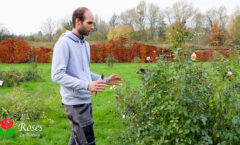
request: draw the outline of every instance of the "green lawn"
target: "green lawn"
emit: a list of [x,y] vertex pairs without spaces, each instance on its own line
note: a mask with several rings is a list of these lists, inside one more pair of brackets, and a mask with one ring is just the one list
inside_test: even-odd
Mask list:
[[[67,145],[70,134],[70,127],[69,120],[66,118],[64,108],[61,104],[61,100],[59,92],[59,85],[52,82],[50,77],[51,67],[51,63],[39,63],[38,66],[40,74],[44,81],[38,82],[23,82],[19,85],[26,91],[32,93],[39,93],[39,97],[43,100],[44,104],[48,104],[47,108],[49,108],[46,112],[46,118],[43,118],[35,122],[22,122],[27,125],[42,125],[42,131],[35,132],[33,131],[28,132],[22,131],[17,127],[21,122],[15,122],[13,127],[16,131],[14,134],[13,139],[8,139],[3,136],[0,136],[0,144],[3,145]],[[101,145],[117,144],[121,144],[121,140],[118,140],[118,136],[121,136],[124,126],[122,123],[122,115],[117,112],[116,105],[116,101],[114,98],[114,92],[108,88],[103,92],[97,94],[97,97],[92,97],[93,111],[94,127],[96,140],[96,144]],[[99,74],[104,73],[106,77],[112,74],[118,74],[123,80],[123,86],[126,82],[124,81],[129,81],[132,87],[136,86],[139,82],[136,72],[137,68],[141,65],[150,65],[146,64],[122,63],[114,64],[114,68],[108,68],[106,64],[98,63],[92,63],[91,66],[91,71]],[[8,70],[14,68],[22,72],[27,66],[27,64],[0,64],[0,70]],[[0,87],[0,98],[7,97],[15,91],[19,91],[11,87],[12,88]],[[39,137],[32,137],[26,136],[28,134],[39,134]],[[21,134],[25,134],[25,136],[26,137],[20,137]]]

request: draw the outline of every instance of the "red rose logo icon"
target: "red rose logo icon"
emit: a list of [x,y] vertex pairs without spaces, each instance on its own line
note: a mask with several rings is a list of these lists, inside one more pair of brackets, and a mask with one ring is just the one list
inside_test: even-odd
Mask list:
[[1,127],[4,129],[8,129],[12,127],[13,126],[13,122],[8,118],[6,119],[2,119],[4,120],[0,121]]

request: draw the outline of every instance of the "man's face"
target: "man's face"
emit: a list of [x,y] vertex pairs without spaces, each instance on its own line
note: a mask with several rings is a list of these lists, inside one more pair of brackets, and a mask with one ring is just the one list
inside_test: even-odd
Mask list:
[[94,29],[94,17],[91,12],[87,10],[84,15],[85,17],[85,18],[83,22],[78,19],[77,22],[77,28],[78,32],[80,35],[84,35],[88,36],[90,32]]

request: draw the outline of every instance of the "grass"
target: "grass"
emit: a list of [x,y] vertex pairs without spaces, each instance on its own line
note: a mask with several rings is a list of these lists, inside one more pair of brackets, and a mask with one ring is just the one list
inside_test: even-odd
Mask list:
[[[14,122],[13,128],[17,130],[14,134],[13,139],[8,139],[3,136],[0,136],[0,145],[5,145],[64,145],[68,144],[68,141],[70,134],[71,127],[69,121],[66,116],[64,108],[61,104],[61,97],[59,93],[59,85],[52,82],[50,77],[51,67],[51,63],[39,63],[38,66],[40,74],[44,81],[38,82],[34,81],[30,82],[23,82],[19,85],[26,91],[32,93],[41,92],[39,97],[43,100],[44,104],[48,104],[48,108],[49,108],[46,112],[46,117],[34,122],[24,122],[26,126],[33,125],[41,125],[43,129],[37,132],[31,131],[20,131],[19,124],[23,122]],[[117,139],[121,134],[124,127],[122,123],[121,114],[117,111],[116,106],[116,101],[114,98],[114,92],[108,88],[103,92],[97,94],[97,97],[92,97],[94,127],[96,140],[96,144],[102,145],[115,144],[121,144],[121,141]],[[114,64],[114,68],[108,68],[106,64],[98,63],[92,63],[91,66],[91,71],[99,74],[104,73],[105,76],[109,76],[111,74],[118,74],[123,80],[123,86],[128,80],[132,87],[138,85],[139,81],[136,73],[136,69],[140,64],[128,63],[122,63]],[[27,66],[27,64],[0,64],[0,70],[8,70],[14,68],[22,72]],[[17,91],[13,88],[0,87],[0,97],[6,97],[14,91]],[[30,137],[25,135],[39,134],[41,137]],[[24,133],[24,138],[19,136]],[[150,65],[148,64],[142,64],[143,65]]]

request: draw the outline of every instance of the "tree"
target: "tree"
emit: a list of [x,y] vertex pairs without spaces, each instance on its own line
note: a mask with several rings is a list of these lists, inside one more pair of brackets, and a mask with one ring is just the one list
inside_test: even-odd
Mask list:
[[157,29],[157,25],[159,13],[159,7],[156,5],[152,3],[150,3],[148,7],[148,13],[147,17],[149,22],[150,28],[150,35],[152,40],[154,36],[154,34],[156,34]]
[[197,13],[193,18],[191,23],[191,27],[195,32],[203,34],[205,33],[207,25],[207,21],[205,15],[201,14],[202,13]]
[[145,24],[147,12],[146,13],[147,9],[147,6],[145,1],[141,1],[137,6],[136,10],[137,16],[136,23],[138,27],[138,30],[143,31],[144,31],[145,27]]
[[117,26],[116,28],[110,28],[110,29],[107,35],[108,40],[110,40],[121,37],[121,36],[124,37],[130,38],[132,33],[135,31],[133,30],[132,26],[128,25],[119,25],[121,26]]
[[119,23],[122,25],[129,25],[133,27],[133,28],[137,28],[135,26],[136,22],[137,14],[135,9],[129,9],[123,12],[119,15]]
[[68,20],[70,21],[67,21],[62,24],[63,25],[63,29],[64,28],[67,30],[71,31],[73,27],[72,20]]
[[0,41],[10,38],[9,34],[9,30],[7,28],[0,24]]
[[219,24],[218,24],[220,28],[224,30],[227,22],[228,20],[227,11],[225,7],[223,6],[222,6],[217,9],[211,9],[206,12],[206,16],[208,23],[208,27],[210,31],[211,29],[211,28],[216,21],[218,21]]
[[85,38],[89,41],[102,41],[107,39],[107,35],[109,30],[109,27],[107,23],[100,18],[102,17],[99,17],[96,13],[95,18],[94,30],[90,33],[90,35]]
[[219,27],[219,22],[217,21],[213,23],[210,36],[210,40],[211,40],[210,44],[214,46],[218,46],[223,45],[224,41],[224,34],[223,30]]
[[109,26],[115,28],[118,24],[118,18],[116,14],[114,13],[111,18],[109,22]]
[[196,9],[194,7],[193,9],[192,3],[187,3],[186,1],[182,0],[180,1],[179,1],[173,4],[172,9],[167,11],[164,11],[167,13],[168,17],[168,19],[172,19],[173,20],[169,20],[170,24],[172,23],[176,23],[184,25],[193,18],[196,13]]
[[48,18],[41,23],[41,30],[44,35],[46,35],[46,36],[50,41],[53,40],[53,37],[56,30],[56,25],[57,27],[55,20],[52,19],[52,18]]
[[240,45],[240,9],[238,10],[236,10],[234,14],[231,16],[229,25],[228,26],[228,33],[233,44],[236,45]]
[[160,11],[158,15],[157,22],[157,28],[158,38],[163,39],[161,40],[165,40],[166,26],[166,24],[164,20],[164,16],[163,12]]

